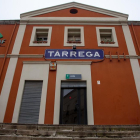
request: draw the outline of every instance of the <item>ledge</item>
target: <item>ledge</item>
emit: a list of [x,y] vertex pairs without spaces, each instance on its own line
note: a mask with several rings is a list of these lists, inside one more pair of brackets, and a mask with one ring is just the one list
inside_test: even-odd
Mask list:
[[0,54],[0,58],[4,58],[6,56],[4,54]]
[[23,58],[43,58],[43,54],[8,54],[7,57],[11,57],[12,58],[16,57]]
[[[7,58],[42,58],[45,56],[42,54],[7,54]],[[91,62],[91,60],[89,61],[66,61],[66,58],[65,61],[57,61],[58,64],[70,63],[74,63],[72,64],[76,63],[83,64],[87,64],[87,63]],[[140,56],[136,55],[125,55],[125,57],[128,59],[140,59]],[[111,55],[112,58],[118,58],[118,55]],[[4,58],[5,55],[4,54],[0,54],[0,58]],[[110,58],[110,55],[105,55],[105,58]],[[119,55],[120,58],[124,58],[124,56],[124,55]],[[48,58],[47,60],[49,60]],[[53,61],[52,59],[51,61]]]
[[[130,59],[140,59],[140,56],[136,55],[125,55],[125,58]],[[111,55],[112,58],[118,58],[118,55]],[[106,58],[110,58],[110,55],[105,55]],[[120,58],[124,58],[124,55],[119,55]]]
[[56,61],[57,64],[66,65],[90,65],[92,61]]
[[50,64],[50,61],[23,61],[23,64]]

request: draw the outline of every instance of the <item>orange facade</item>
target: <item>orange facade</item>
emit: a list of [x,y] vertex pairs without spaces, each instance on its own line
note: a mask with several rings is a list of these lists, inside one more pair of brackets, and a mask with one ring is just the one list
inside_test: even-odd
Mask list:
[[[92,61],[90,65],[91,71],[91,82],[93,107],[93,119],[95,125],[125,125],[140,124],[140,107],[139,103],[138,90],[135,79],[133,66],[129,56],[131,55],[129,51],[125,33],[124,32],[124,28],[121,24],[119,25],[114,25],[112,20],[112,25],[102,24],[97,23],[92,25],[79,23],[77,24],[58,24],[38,24],[26,24],[25,30],[21,44],[19,53],[17,59],[17,61],[9,94],[6,108],[4,116],[3,123],[12,123],[13,116],[15,108],[17,96],[20,91],[19,91],[21,76],[23,72],[23,61],[32,62],[63,61],[79,62],[88,61]],[[43,56],[46,49],[72,49],[71,43],[68,47],[64,46],[64,34],[66,26],[73,27],[84,27],[84,37],[85,45],[77,47],[77,49],[103,49],[105,55],[104,60],[98,62],[98,60],[81,60],[75,59],[71,60],[65,59],[55,59],[45,60]],[[0,48],[0,52],[1,56],[5,55],[8,44],[10,41],[9,49],[6,55],[11,55],[6,57],[0,81],[0,91],[2,91],[3,86],[6,73],[10,62],[11,56],[14,55],[12,52],[15,41],[17,34],[20,25],[7,25],[0,25],[0,32],[4,37],[2,38],[6,39],[5,46]],[[49,71],[48,74],[47,94],[46,99],[45,109],[44,124],[54,124],[54,119],[56,88],[58,74],[56,69],[56,71]],[[85,10],[81,8],[72,7],[52,12],[36,15],[32,17],[92,17],[117,18],[117,17],[109,15],[91,11]],[[118,43],[118,47],[99,47],[98,45],[96,27],[114,27],[116,34]],[[52,27],[52,30],[50,46],[29,46],[33,28],[37,26],[38,27]],[[133,25],[133,30],[131,25],[127,25],[129,27],[135,50],[136,50],[136,55],[140,56],[139,46],[140,48],[140,25]],[[69,9],[75,9],[79,10],[77,14],[71,14]],[[0,67],[2,67],[4,57],[0,57]],[[96,84],[99,79],[101,81],[100,85]],[[140,66],[140,61],[137,57],[137,60]],[[128,56],[125,60],[124,54]],[[14,26],[15,28],[13,33]],[[34,54],[34,58],[32,57]]]

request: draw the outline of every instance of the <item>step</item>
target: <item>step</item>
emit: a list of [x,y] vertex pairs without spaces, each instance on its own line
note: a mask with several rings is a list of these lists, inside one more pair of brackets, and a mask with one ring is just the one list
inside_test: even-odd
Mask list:
[[97,125],[99,126],[96,125],[94,126],[74,126],[73,129],[75,131],[140,131],[140,126],[139,125],[135,126],[131,125],[133,126],[129,125],[123,126],[125,125],[121,126],[120,125],[116,126],[107,126],[103,125],[105,126],[99,125],[101,126]]
[[3,136],[0,136],[0,140],[140,140],[140,138],[132,138],[134,137],[128,138],[70,138],[56,137],[49,137],[51,138],[43,137],[33,137],[29,136],[31,137],[27,136],[29,137],[25,136],[14,136],[7,135]]
[[60,130],[64,131],[62,130],[73,131],[73,126],[68,126],[64,125],[60,126],[62,125],[34,125],[30,124],[32,125],[28,124],[1,124],[0,127],[0,129],[11,129],[26,130],[42,130],[49,131]]
[[64,125],[60,126],[62,125],[50,125],[52,126],[44,125],[38,125],[38,130],[52,131],[58,131],[56,130],[67,131],[73,131],[73,126],[68,126]]
[[10,130],[6,129],[0,129],[0,135],[16,135],[21,136],[19,135],[26,136],[37,136],[54,137],[54,136],[61,137],[103,137],[114,138],[131,137],[140,137],[140,131],[115,131],[113,132],[109,131],[111,132],[101,131],[84,131],[86,132],[78,131],[52,131],[36,130],[17,130],[13,129],[15,130],[9,129]]
[[55,130],[64,131],[140,131],[140,126],[138,125],[127,125],[119,126],[121,125],[116,126],[98,125],[77,125],[79,126],[75,125],[40,125],[34,124],[36,125],[28,124],[0,124],[0,129],[10,129],[27,130],[36,130],[53,131],[57,131]]
[[2,124],[2,129],[16,129],[29,130],[37,130],[38,126],[39,125],[34,124],[36,125],[28,124],[22,124],[24,125],[16,124]]
[[61,131],[57,131],[56,134],[56,136],[72,137],[108,137],[113,138],[117,137],[115,138],[130,137],[140,137],[140,131],[124,131],[108,132],[102,131],[98,132],[92,131],[94,132],[88,131],[90,132],[86,131],[85,132],[79,131],[70,131],[72,132],[65,131],[67,132]]

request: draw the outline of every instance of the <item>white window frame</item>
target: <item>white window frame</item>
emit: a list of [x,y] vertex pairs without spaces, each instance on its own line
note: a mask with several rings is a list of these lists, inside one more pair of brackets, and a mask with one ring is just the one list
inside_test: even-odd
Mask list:
[[[78,26],[66,26],[64,30],[64,46],[74,46],[72,45],[81,46],[85,46],[84,39],[84,27]],[[68,29],[80,29],[81,33],[81,43],[68,43]]]
[[[96,27],[97,38],[98,46],[101,47],[119,47],[118,44],[117,38],[115,30],[115,27]],[[112,31],[113,42],[116,42],[113,44],[102,44],[101,42],[100,33],[100,29],[111,29]]]
[[[29,46],[50,46],[51,38],[52,31],[52,27],[42,27],[38,26],[40,27],[34,26],[36,27],[33,27],[32,33]],[[48,32],[47,43],[32,43],[35,41],[36,33],[37,28],[38,29],[48,29]]]

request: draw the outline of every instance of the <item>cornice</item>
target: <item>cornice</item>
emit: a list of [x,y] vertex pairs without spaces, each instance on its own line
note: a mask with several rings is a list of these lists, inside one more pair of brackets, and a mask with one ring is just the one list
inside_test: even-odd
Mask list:
[[24,18],[20,20],[20,24],[45,24],[43,25],[48,24],[53,24],[51,23],[56,24],[80,24],[78,25],[83,24],[97,24],[97,25],[102,23],[103,24],[118,24],[122,25],[123,23],[126,24],[127,24],[127,19],[123,18],[115,18],[99,17],[94,18],[96,17],[27,17],[29,18]]

